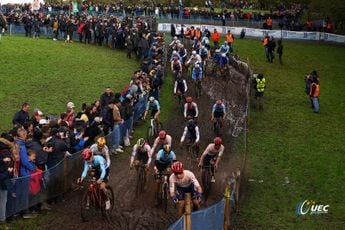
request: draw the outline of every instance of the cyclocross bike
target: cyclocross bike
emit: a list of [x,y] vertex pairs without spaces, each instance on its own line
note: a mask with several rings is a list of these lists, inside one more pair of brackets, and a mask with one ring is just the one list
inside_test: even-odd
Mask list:
[[93,222],[97,214],[101,213],[103,217],[105,217],[108,223],[112,225],[112,220],[111,213],[114,207],[114,195],[113,190],[111,186],[107,185],[106,190],[107,188],[107,195],[101,190],[100,186],[95,179],[91,179],[93,180],[89,180],[89,184],[84,193],[82,197],[81,204],[81,217],[83,222],[89,221]]
[[155,139],[158,135],[161,130],[163,130],[163,126],[162,123],[157,121],[156,119],[152,118],[150,121],[150,125],[148,126],[147,131],[146,139],[150,145],[152,145]]

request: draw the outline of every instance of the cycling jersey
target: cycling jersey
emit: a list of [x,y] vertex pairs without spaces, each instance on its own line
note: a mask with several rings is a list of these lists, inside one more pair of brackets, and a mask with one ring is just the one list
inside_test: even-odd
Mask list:
[[81,177],[84,178],[87,176],[87,173],[89,169],[95,169],[96,171],[95,175],[96,179],[100,179],[104,181],[108,180],[108,171],[106,167],[107,164],[105,159],[102,156],[96,155],[92,157],[94,158],[93,159],[92,163],[87,162],[89,161],[84,161],[84,169]]
[[[191,186],[192,184],[196,188],[200,187],[200,185],[194,174],[190,171],[188,170],[184,170],[183,173],[183,178],[179,179],[176,175],[172,174],[170,175],[169,180],[169,186],[170,194],[173,195],[175,191],[175,185],[177,189],[179,188],[187,188]],[[182,190],[184,189],[180,189]]]
[[187,84],[185,80],[181,78],[179,78],[175,81],[174,88],[174,93],[176,94],[178,91],[182,93],[185,93],[187,90],[188,89]]
[[212,108],[212,112],[215,118],[222,117],[223,117],[223,116],[225,112],[225,106],[223,103],[220,105],[214,104]]
[[90,150],[93,154],[94,156],[97,155],[101,156],[106,159],[107,165],[107,169],[110,166],[111,162],[109,155],[109,150],[107,146],[106,145],[101,149],[99,149],[97,144],[96,143],[90,146]]
[[135,159],[143,162],[143,164],[148,164],[148,166],[151,162],[151,147],[147,144],[144,145],[143,148],[139,148],[137,144],[135,144],[133,148],[133,150],[131,158],[131,163],[132,165]]
[[174,67],[172,67],[173,71],[180,71],[181,67],[181,66],[179,62],[173,62],[172,66]]
[[215,149],[215,145],[216,144],[212,143],[210,144],[209,144],[202,154],[201,157],[204,157],[203,161],[203,165],[205,166],[209,165],[211,160],[214,160],[214,162],[217,158],[222,156],[224,151],[224,147],[222,144],[217,151],[217,149]]
[[192,73],[192,79],[196,81],[197,80],[203,79],[202,78],[202,74],[203,76],[202,72],[202,68],[200,67],[194,67]]
[[195,141],[195,143],[199,142],[200,137],[199,128],[198,126],[194,124],[195,125],[186,126],[184,129],[183,135],[182,136],[180,142],[184,142],[185,138],[189,139],[187,140]]
[[172,151],[169,152],[169,154],[165,154],[164,150],[162,149],[158,151],[155,163],[155,165],[159,172],[161,172],[163,171],[172,164],[173,161],[176,161],[176,156],[174,152]]
[[176,160],[176,156],[174,152],[172,150],[168,153],[170,154],[165,154],[164,150],[162,149],[158,151],[156,159],[159,162],[165,164],[169,164],[174,161]]
[[202,61],[201,56],[197,54],[196,55],[192,55],[189,60],[188,60],[186,64],[189,65],[189,63],[193,63],[193,64],[197,62],[201,63]]
[[152,101],[154,102],[148,101],[146,107],[146,111],[151,110],[158,110],[156,111],[160,110],[160,106],[158,101],[156,100]]
[[184,117],[187,118],[189,116],[193,118],[196,117],[198,117],[198,108],[196,103],[194,102],[190,102],[192,103],[185,103],[184,108]]
[[[165,139],[161,140],[158,136],[155,140],[153,145],[151,149],[151,155],[155,154],[154,153],[154,149],[155,151],[156,147],[158,150],[162,148],[163,146],[167,144],[171,146],[172,142],[172,138],[171,136],[167,134],[165,138]],[[158,148],[157,147],[160,147]]]

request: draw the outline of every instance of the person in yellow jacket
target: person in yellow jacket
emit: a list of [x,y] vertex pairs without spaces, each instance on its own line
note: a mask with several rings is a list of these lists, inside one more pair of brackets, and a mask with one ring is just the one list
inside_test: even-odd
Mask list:
[[266,85],[266,81],[263,75],[264,74],[258,74],[256,78],[254,78],[253,82],[255,86],[256,91],[255,96],[254,108],[255,110],[257,106],[259,109],[263,109],[262,100],[263,95],[265,90]]

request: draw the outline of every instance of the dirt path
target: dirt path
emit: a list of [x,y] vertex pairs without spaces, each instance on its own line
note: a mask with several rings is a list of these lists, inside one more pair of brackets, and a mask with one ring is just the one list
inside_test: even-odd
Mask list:
[[[154,207],[154,186],[153,175],[149,179],[147,189],[139,198],[135,198],[135,193],[136,175],[134,170],[129,170],[128,164],[130,156],[128,148],[127,153],[128,157],[122,158],[113,157],[113,163],[111,167],[111,176],[110,185],[114,188],[115,200],[115,207],[112,214],[115,227],[109,227],[101,217],[95,224],[81,223],[79,200],[81,196],[81,191],[69,193],[65,198],[65,202],[54,206],[54,211],[58,218],[41,228],[50,230],[57,229],[124,229],[128,230],[141,229],[167,229],[176,219],[176,210],[170,201],[167,213],[165,213],[160,209]],[[222,136],[225,147],[225,152],[216,175],[216,182],[212,189],[207,206],[222,199],[224,189],[231,174],[241,162],[242,158],[241,154],[235,153],[232,147],[234,124],[241,130],[241,121],[245,102],[246,104],[243,85],[246,83],[241,76],[233,72],[229,78],[216,80],[211,78],[207,79],[203,84],[203,94],[197,101],[199,108],[199,113],[198,124],[200,129],[201,141],[201,152],[213,140],[214,136],[210,119],[211,107],[217,98],[223,98],[228,108],[232,108],[228,116],[228,121],[222,132]],[[164,125],[167,131],[173,138],[173,149],[177,155],[177,159],[184,162],[186,158],[185,150],[177,147],[184,128],[184,120],[181,113],[179,112],[171,116],[171,121]],[[200,182],[200,174],[198,170],[192,169],[199,179]],[[230,134],[224,130],[231,130]],[[195,95],[192,89],[191,96]],[[213,97],[212,101],[209,96]]]

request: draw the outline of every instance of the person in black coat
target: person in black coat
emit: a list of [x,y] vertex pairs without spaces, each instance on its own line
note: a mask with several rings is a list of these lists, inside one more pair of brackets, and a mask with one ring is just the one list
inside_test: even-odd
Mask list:
[[21,110],[17,112],[14,116],[12,120],[13,125],[18,125],[22,126],[30,120],[29,114],[28,112],[30,107],[28,103],[24,102],[22,105]]

